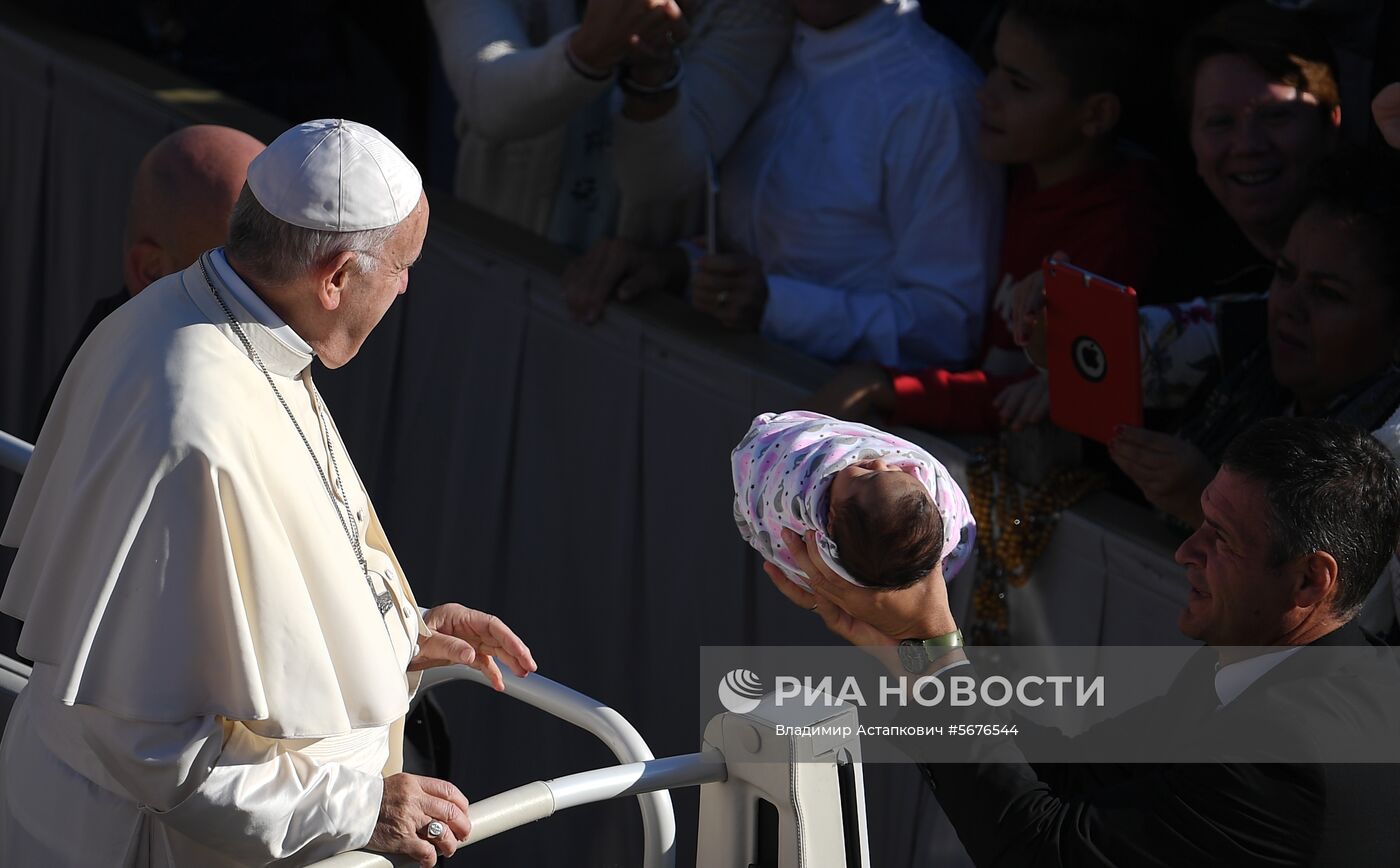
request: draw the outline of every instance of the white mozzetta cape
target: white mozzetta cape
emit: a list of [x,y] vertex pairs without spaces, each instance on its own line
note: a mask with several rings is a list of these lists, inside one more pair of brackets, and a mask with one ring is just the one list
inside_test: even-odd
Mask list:
[[[53,669],[53,696],[64,704],[91,706],[128,720],[173,723],[213,715],[236,721],[264,738],[315,738],[394,723],[403,716],[418,677],[405,675],[402,634],[396,646],[388,630],[427,635],[401,571],[366,497],[360,523],[369,564],[396,599],[386,627],[312,461],[263,375],[246,355],[196,265],[156,282],[101,324],[74,359],[55,400],[0,541],[20,549],[0,600],[0,610],[25,621],[19,652]],[[223,288],[222,292],[325,464],[326,438],[333,442],[348,491],[363,492],[337,433],[320,429],[309,379],[310,356],[292,349],[254,320]]]

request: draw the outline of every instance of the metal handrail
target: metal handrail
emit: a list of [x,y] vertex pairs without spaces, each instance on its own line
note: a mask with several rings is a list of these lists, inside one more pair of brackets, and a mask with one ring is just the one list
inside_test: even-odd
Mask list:
[[716,749],[710,748],[703,752],[591,770],[548,781],[538,781],[500,793],[472,804],[468,813],[473,828],[464,846],[474,844],[503,832],[546,818],[561,810],[631,795],[643,796],[665,793],[672,788],[695,786],[726,780],[727,771],[723,756]]
[[[623,765],[653,761],[654,756],[643,738],[624,716],[599,701],[536,673],[523,678],[503,669],[506,694],[581,728],[603,741]],[[671,868],[675,861],[675,817],[669,793],[665,789],[638,794],[645,837],[643,865],[647,868]],[[427,670],[419,689],[420,694],[449,681],[466,680],[485,685],[491,684],[485,675],[470,667],[461,664]]]
[[[722,754],[714,748],[707,748],[702,752],[590,770],[547,781],[538,781],[497,794],[472,804],[468,813],[473,829],[462,847],[475,844],[499,834],[549,817],[560,810],[632,795],[642,796],[680,787],[698,786],[726,780],[727,768]],[[312,868],[407,868],[417,863],[402,856],[391,856],[363,851],[350,851],[313,864]]]
[[3,431],[0,431],[0,466],[22,475],[32,455],[34,447],[30,443]]
[[[717,750],[656,760],[640,735],[624,717],[603,703],[536,673],[522,678],[502,669],[505,694],[588,731],[606,744],[623,764],[544,781],[536,781],[475,802],[468,808],[473,830],[464,845],[470,845],[531,822],[547,818],[559,810],[636,794],[642,811],[645,839],[643,864],[649,868],[673,868],[675,860],[675,819],[668,788],[699,785],[725,779],[727,766]],[[311,868],[401,868],[414,862],[365,851],[351,851],[314,864]],[[425,671],[417,696],[451,681],[469,681],[489,687],[487,675],[461,664]]]

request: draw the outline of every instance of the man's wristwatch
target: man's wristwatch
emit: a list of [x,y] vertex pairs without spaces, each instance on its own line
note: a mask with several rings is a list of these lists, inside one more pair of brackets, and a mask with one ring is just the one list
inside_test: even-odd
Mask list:
[[924,674],[932,663],[948,654],[953,649],[964,647],[963,635],[959,629],[953,632],[926,639],[905,639],[898,644],[898,653],[903,669],[912,674]]

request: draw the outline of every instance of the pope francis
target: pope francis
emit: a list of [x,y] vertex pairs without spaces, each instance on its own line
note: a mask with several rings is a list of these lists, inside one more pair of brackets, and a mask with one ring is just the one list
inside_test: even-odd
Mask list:
[[25,622],[18,649],[36,664],[0,743],[0,861],[6,866],[168,866],[301,865],[358,847],[408,855],[426,866],[452,853],[470,831],[465,797],[450,783],[400,772],[401,723],[424,667],[461,662],[475,665],[502,687],[495,657],[523,676],[536,668],[528,649],[500,619],[452,603],[421,613],[311,375],[313,357],[334,369],[350,360],[406,283],[423,246],[429,211],[418,171],[391,142],[369,127],[340,119],[294,126],[255,159],[231,221],[227,246],[205,252],[193,266],[159,280],[102,322],[82,347],[62,382],[0,541],[19,548],[0,608]]

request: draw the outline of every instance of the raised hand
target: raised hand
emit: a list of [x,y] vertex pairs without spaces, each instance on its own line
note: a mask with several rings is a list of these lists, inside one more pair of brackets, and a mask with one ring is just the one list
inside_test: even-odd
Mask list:
[[496,616],[453,603],[436,606],[423,616],[433,635],[419,642],[420,652],[409,664],[409,671],[460,663],[471,666],[487,675],[495,689],[504,691],[504,680],[496,663],[497,659],[503,660],[517,675],[523,677],[536,670],[537,666],[528,648],[504,622]]
[[683,11],[675,0],[588,0],[579,26],[570,40],[570,48],[578,61],[593,69],[610,70],[640,46],[657,44],[672,26],[682,26]]

